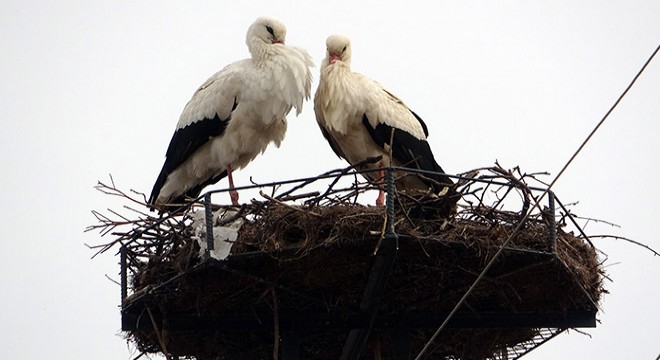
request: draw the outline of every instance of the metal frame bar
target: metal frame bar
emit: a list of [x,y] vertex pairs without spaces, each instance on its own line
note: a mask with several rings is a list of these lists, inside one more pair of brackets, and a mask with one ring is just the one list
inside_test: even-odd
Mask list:
[[[367,314],[357,312],[349,315],[338,313],[321,314],[317,313],[285,312],[277,314],[283,335],[291,334],[293,339],[299,338],[301,332],[343,332],[356,329],[369,329],[374,331],[391,332],[395,334],[405,334],[406,329],[434,329],[445,320],[447,313],[437,313],[423,312],[411,313],[404,316],[387,314],[377,316],[373,318]],[[596,327],[596,307],[591,309],[575,310],[542,314],[509,312],[493,313],[475,313],[471,311],[464,311],[455,314],[447,325],[447,329],[466,329],[477,328],[488,329],[527,328],[571,328],[578,327],[591,328]],[[236,331],[272,331],[274,314],[265,311],[219,316],[207,316],[203,314],[167,314],[167,321],[170,331],[192,331],[207,330],[231,332]],[[153,324],[150,318],[137,311],[123,311],[122,331],[153,331]],[[153,316],[157,325],[162,324],[163,316],[158,310],[153,310]]]
[[122,245],[120,249],[120,270],[121,292],[121,301],[122,307],[124,307],[124,303],[128,295],[128,290],[127,281],[128,283],[127,274],[127,270],[128,266],[127,261],[127,251],[125,245]]
[[386,221],[386,232],[382,242],[377,250],[376,257],[368,278],[362,300],[359,309],[360,313],[369,317],[369,323],[367,327],[354,328],[350,331],[342,351],[340,358],[342,360],[351,360],[358,359],[363,348],[364,348],[372,326],[377,314],[377,309],[378,299],[381,295],[386,283],[387,278],[392,268],[397,250],[398,235],[394,231],[393,223],[394,213],[394,173],[392,167],[386,167],[385,173],[386,209],[387,214]]
[[553,191],[548,191],[548,212],[549,214],[548,218],[549,224],[548,224],[550,236],[550,239],[549,239],[552,252],[556,254],[557,232],[556,224],[556,220],[555,213],[556,215],[555,204],[555,195]]
[[533,345],[535,346],[525,349],[523,350],[525,351],[514,359],[518,359],[521,358],[548,341],[561,334],[567,330],[567,328],[558,328],[558,329],[547,336],[543,336],[541,333],[542,339],[539,341],[535,341]]
[[213,218],[211,198],[211,193],[206,193],[204,196],[205,216],[206,236],[207,248],[205,253],[207,257],[210,257],[210,253],[214,250],[214,243],[213,222]]

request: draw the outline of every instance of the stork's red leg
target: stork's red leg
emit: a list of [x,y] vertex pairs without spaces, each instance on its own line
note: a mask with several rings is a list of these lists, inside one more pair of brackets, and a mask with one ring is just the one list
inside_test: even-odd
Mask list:
[[238,193],[235,189],[235,185],[234,185],[232,173],[232,169],[231,165],[227,165],[227,175],[229,183],[230,189],[229,191],[231,200],[233,205],[239,205],[238,201],[239,197]]
[[[376,200],[376,206],[383,206],[385,197],[384,198],[383,183],[385,175],[384,170],[381,169],[379,172],[379,179],[378,183],[379,189],[379,194]],[[378,162],[378,166],[381,167],[383,166],[382,162]]]

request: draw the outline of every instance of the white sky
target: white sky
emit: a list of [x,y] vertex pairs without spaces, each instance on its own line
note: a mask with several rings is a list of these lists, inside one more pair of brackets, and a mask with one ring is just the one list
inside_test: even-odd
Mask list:
[[[0,321],[4,357],[16,359],[129,359],[136,355],[120,336],[119,287],[104,277],[118,278],[117,259],[109,254],[93,260],[83,244],[107,241],[82,230],[95,221],[89,210],[117,207],[117,203],[91,189],[97,180],[107,180],[110,172],[120,187],[150,192],[180,112],[200,82],[228,63],[249,56],[244,41],[246,29],[258,15],[278,16],[288,27],[288,43],[308,49],[318,66],[323,57],[326,36],[342,32],[353,39],[353,69],[374,78],[408,103],[429,125],[431,147],[444,170],[455,173],[493,164],[496,159],[505,167],[520,165],[526,172],[547,171],[556,174],[660,42],[660,1],[575,1],[425,2],[350,1],[277,3],[273,1],[228,2],[224,1],[58,1],[18,1],[0,2],[0,163],[3,175],[0,189],[4,237],[0,261]],[[622,235],[660,249],[654,224],[660,217],[657,189],[659,149],[660,59],[656,59],[554,188],[563,203],[580,201],[574,209],[579,215],[607,220],[621,225],[620,229],[590,223],[588,233]],[[613,359],[653,359],[660,353],[659,337],[660,258],[628,243],[597,239],[597,246],[609,255],[610,294],[603,297],[600,327],[586,330],[592,338],[573,333],[556,338],[530,354],[527,359],[586,358]],[[237,183],[247,183],[249,176],[263,182],[310,176],[346,165],[333,154],[316,127],[311,102],[299,117],[290,116],[288,136],[280,149],[272,148],[236,176]]]

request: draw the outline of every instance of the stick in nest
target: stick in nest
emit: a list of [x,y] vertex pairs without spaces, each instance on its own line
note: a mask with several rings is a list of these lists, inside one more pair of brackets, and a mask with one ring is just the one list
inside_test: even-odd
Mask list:
[[268,200],[288,208],[293,210],[312,215],[316,217],[321,217],[323,216],[310,210],[305,210],[301,208],[290,205],[274,198],[260,191],[260,195]]

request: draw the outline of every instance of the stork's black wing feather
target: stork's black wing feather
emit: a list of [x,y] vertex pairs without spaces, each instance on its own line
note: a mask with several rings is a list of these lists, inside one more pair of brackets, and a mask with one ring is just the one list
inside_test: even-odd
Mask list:
[[[386,144],[392,147],[392,156],[405,167],[427,171],[444,173],[443,169],[436,162],[429,145],[426,140],[420,139],[405,131],[390,126],[381,121],[374,129],[371,125],[365,113],[363,116],[363,124],[372,138],[379,146],[384,148]],[[445,186],[434,183],[427,184],[437,193],[441,191],[444,187],[452,185],[453,181],[445,175],[424,175],[434,180],[445,185]],[[429,133],[426,126],[420,118],[413,111],[413,115],[421,122],[425,134]]]
[[[224,132],[231,118],[221,119],[217,113],[213,119],[206,118],[190,124],[182,128],[176,130],[167,149],[165,162],[155,183],[149,200],[149,204],[154,205],[162,187],[165,183],[169,174],[184,162],[196,151],[214,137],[221,136]],[[211,179],[202,182],[206,186]],[[212,183],[219,181],[222,177],[217,178]],[[233,109],[237,105],[235,101]]]
[[427,138],[429,135],[427,126],[425,123],[414,111],[410,110],[410,111],[413,115],[419,122],[422,127],[424,133]]

